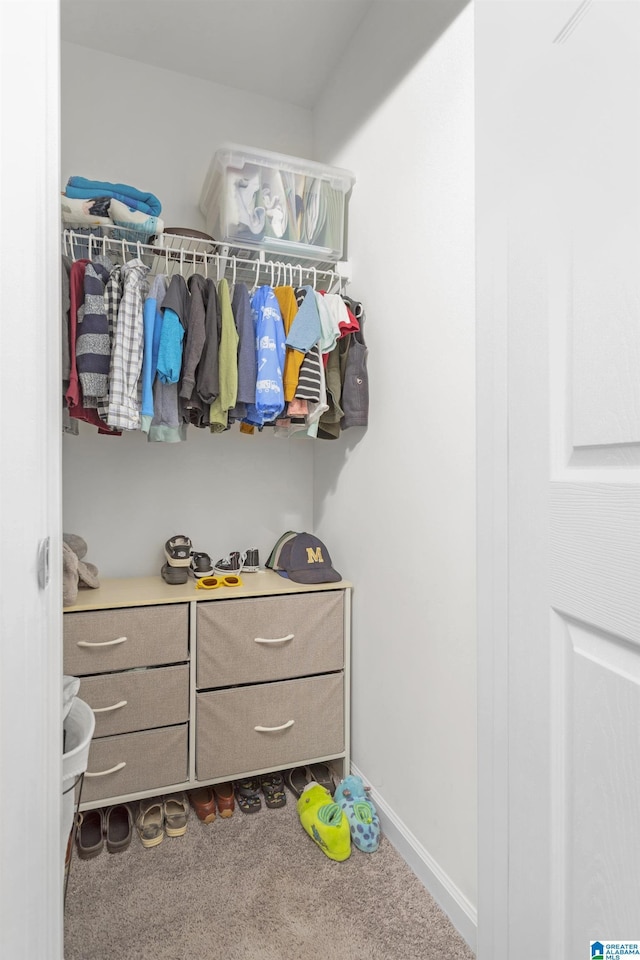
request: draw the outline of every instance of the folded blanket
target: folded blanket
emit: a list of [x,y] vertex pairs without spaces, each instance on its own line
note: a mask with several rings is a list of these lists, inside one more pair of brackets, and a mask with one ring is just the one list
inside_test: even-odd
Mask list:
[[152,193],[145,193],[132,186],[125,184],[90,180],[80,176],[71,176],[68,181],[65,192],[68,197],[79,199],[87,199],[96,197],[109,196],[122,202],[132,209],[140,210],[151,216],[158,216],[162,208],[160,201]]
[[144,235],[148,237],[161,235],[164,229],[164,222],[160,217],[150,216],[139,210],[130,210],[126,204],[114,198],[110,205],[110,217],[118,227],[126,227],[136,232],[140,238]]
[[[91,199],[85,200],[68,198],[62,194],[61,203],[61,209],[62,219],[64,223],[75,224],[81,224],[98,226],[105,225],[111,225],[113,222],[108,214],[101,213],[105,207],[101,204],[95,204]],[[110,203],[112,198],[108,198]]]

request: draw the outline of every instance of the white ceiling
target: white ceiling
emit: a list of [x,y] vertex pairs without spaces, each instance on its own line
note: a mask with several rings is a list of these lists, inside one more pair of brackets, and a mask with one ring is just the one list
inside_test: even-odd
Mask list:
[[203,79],[272,97],[308,108],[313,106],[373,0],[61,0],[61,39],[66,41]]

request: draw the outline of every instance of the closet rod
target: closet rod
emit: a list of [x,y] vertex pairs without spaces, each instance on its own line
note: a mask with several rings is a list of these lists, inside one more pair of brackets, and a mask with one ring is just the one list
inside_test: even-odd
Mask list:
[[256,251],[256,257],[242,256],[232,251],[239,249],[246,254],[246,249],[215,241],[204,241],[172,234],[162,236],[157,243],[151,244],[104,235],[86,234],[66,227],[62,234],[62,251],[73,260],[107,255],[119,264],[138,257],[149,267],[151,272],[172,275],[178,271],[181,275],[200,272],[219,280],[226,277],[234,283],[238,281],[248,282],[255,288],[261,280],[274,286],[281,285],[322,287],[332,292],[343,291],[349,281],[343,270],[344,264],[324,264],[320,267],[288,259],[284,261],[268,257],[264,251]]

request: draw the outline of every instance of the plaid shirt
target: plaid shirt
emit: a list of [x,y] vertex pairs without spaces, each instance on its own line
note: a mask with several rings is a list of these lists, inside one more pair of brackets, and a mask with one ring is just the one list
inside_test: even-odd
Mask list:
[[112,345],[107,423],[114,428],[131,430],[140,429],[140,392],[138,388],[143,358],[143,305],[149,290],[146,276],[150,269],[137,258],[122,265],[123,286]]
[[[122,288],[121,265],[116,265],[111,271],[105,287],[104,296],[104,303],[107,319],[110,350],[111,355],[119,307],[122,296]],[[101,419],[106,423],[108,418],[109,402],[109,395],[98,399],[97,411]]]

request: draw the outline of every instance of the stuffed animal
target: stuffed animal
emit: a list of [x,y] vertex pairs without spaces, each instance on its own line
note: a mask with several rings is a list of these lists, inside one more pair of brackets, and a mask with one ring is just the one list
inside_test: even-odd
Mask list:
[[63,534],[63,606],[72,606],[76,601],[79,587],[97,588],[100,586],[98,578],[98,569],[94,564],[84,561],[87,551],[87,544],[83,539],[75,534]]

